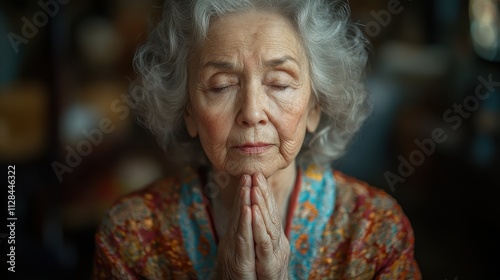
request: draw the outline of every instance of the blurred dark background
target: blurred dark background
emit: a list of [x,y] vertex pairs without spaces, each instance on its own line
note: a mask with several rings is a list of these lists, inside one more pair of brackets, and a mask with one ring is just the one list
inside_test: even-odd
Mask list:
[[[58,0],[26,1],[0,2],[0,163],[3,176],[2,213],[7,214],[7,165],[15,165],[16,273],[7,272],[7,227],[0,226],[1,279],[89,279],[92,272],[93,234],[103,214],[116,198],[163,176],[168,168],[169,156],[163,153],[149,133],[137,125],[126,98],[129,82],[134,79],[132,60],[135,48],[144,40],[151,19],[157,17],[163,2],[159,0],[110,0],[106,1]],[[491,279],[498,273],[499,231],[498,191],[500,178],[500,0],[438,0],[432,1],[354,0],[350,3],[354,20],[360,23],[371,43],[368,83],[374,105],[374,113],[357,136],[346,156],[334,164],[336,168],[385,190],[397,199],[412,222],[416,238],[415,255],[425,279]]]

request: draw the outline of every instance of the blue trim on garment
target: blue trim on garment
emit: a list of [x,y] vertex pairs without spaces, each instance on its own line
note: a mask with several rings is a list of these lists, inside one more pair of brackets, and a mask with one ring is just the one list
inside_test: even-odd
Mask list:
[[[197,273],[199,279],[207,279],[212,274],[215,267],[217,255],[217,246],[212,233],[210,222],[207,218],[206,211],[207,206],[204,202],[201,188],[201,184],[197,177],[191,174],[194,178],[182,184],[179,211],[179,223],[183,237],[184,247]],[[204,250],[208,251],[208,255],[202,255],[201,250],[202,245]],[[200,240],[204,238],[207,243],[201,244]]]
[[[302,176],[302,183],[294,215],[290,232],[290,245],[291,249],[290,270],[290,279],[308,279],[314,262],[317,258],[318,250],[326,226],[334,212],[336,195],[336,184],[331,169],[327,168],[323,170],[317,167],[309,166],[303,169]],[[302,237],[300,243],[297,241]],[[315,208],[306,207],[309,205]],[[295,247],[299,244],[300,248]]]

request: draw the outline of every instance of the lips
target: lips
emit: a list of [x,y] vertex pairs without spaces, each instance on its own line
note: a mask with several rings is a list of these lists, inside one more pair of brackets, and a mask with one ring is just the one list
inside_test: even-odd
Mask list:
[[259,142],[257,143],[245,143],[241,145],[236,146],[235,148],[239,151],[248,154],[258,154],[263,153],[270,149],[273,145],[268,143]]

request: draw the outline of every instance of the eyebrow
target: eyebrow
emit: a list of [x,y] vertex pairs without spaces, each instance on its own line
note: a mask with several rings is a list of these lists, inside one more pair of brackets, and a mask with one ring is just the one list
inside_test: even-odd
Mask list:
[[234,64],[229,62],[219,61],[209,61],[203,65],[203,68],[212,67],[224,70],[231,70],[235,68],[236,68]]
[[[284,56],[279,58],[273,59],[268,60],[264,62],[264,66],[268,68],[270,68],[280,66],[284,64],[289,61],[293,61],[294,62],[299,66],[300,66],[299,62],[294,58],[292,56],[286,55]],[[210,67],[219,68],[217,69],[226,70],[232,70],[236,68],[236,65],[230,62],[222,61],[207,61],[203,66],[203,68]]]
[[267,67],[275,67],[280,66],[284,64],[289,61],[293,61],[294,62],[299,66],[299,62],[294,58],[288,55],[287,55],[280,58],[274,59],[269,60],[264,62],[264,65]]

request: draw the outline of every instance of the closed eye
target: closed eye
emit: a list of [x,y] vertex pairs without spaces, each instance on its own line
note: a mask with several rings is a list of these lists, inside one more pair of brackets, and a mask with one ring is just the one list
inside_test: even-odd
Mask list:
[[218,87],[210,89],[211,92],[218,93],[222,93],[228,90],[231,86],[229,85],[230,86]]
[[279,91],[283,91],[289,88],[289,86],[282,86],[278,85],[275,85],[271,86],[271,87]]

